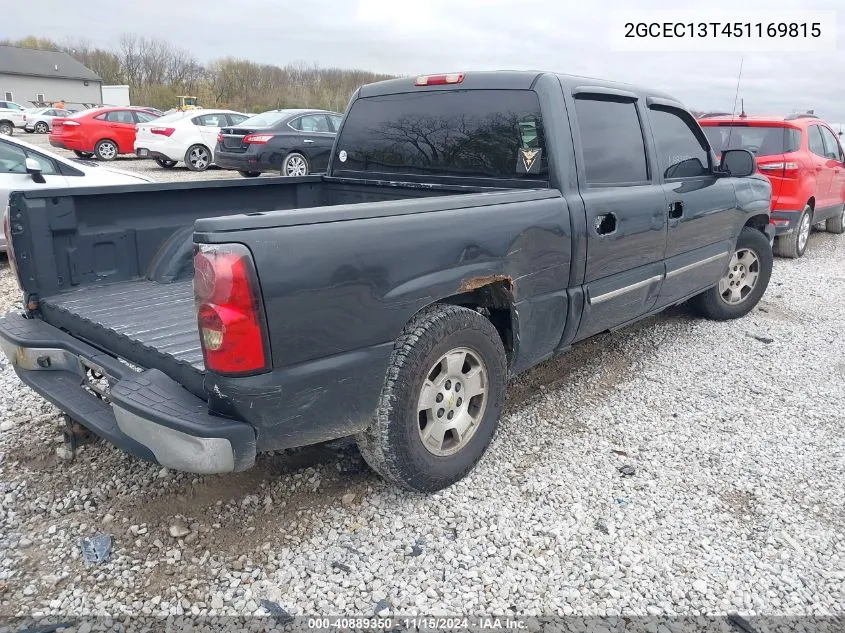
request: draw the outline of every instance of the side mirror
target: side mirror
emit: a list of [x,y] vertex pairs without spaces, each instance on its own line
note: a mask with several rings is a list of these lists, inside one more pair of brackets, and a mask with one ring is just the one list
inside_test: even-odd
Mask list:
[[32,176],[32,180],[37,183],[42,184],[46,182],[42,172],[41,164],[33,158],[27,157],[25,160],[25,164],[26,172]]
[[749,151],[741,149],[733,149],[724,151],[721,156],[719,171],[727,175],[734,177],[746,177],[752,175],[757,169],[755,156]]

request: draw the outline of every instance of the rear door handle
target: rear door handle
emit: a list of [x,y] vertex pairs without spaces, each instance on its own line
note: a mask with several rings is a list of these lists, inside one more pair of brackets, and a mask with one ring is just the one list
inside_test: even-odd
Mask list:
[[678,219],[682,218],[684,209],[684,205],[682,201],[675,201],[669,204],[669,219]]
[[305,139],[304,138],[303,143],[311,144],[309,143],[314,143],[315,141],[311,139]]

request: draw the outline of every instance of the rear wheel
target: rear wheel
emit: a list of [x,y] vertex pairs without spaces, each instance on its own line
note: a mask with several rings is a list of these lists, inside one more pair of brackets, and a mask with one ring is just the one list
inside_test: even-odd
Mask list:
[[808,204],[802,213],[795,231],[791,234],[778,236],[775,240],[774,245],[774,253],[779,256],[790,258],[797,258],[804,255],[812,228],[812,209]]
[[13,133],[13,126],[10,122],[6,121],[0,121],[0,135],[7,135],[11,136]]
[[155,162],[161,167],[166,169],[170,169],[176,166],[178,161],[161,158],[155,158]]
[[74,150],[75,155],[80,158],[87,159],[93,157],[93,154],[89,152],[84,152],[76,150]]
[[842,234],[845,230],[845,203],[837,217],[831,218],[826,221],[826,231],[836,234]]
[[744,316],[756,306],[768,286],[773,266],[773,256],[767,237],[759,230],[746,226],[742,230],[726,271],[719,283],[694,299],[697,308],[705,317],[716,320],[728,320]]
[[296,152],[293,152],[286,157],[281,168],[281,175],[294,177],[295,176],[306,176],[309,172],[309,167],[308,162],[304,155]]
[[260,172],[244,171],[238,171],[239,174],[243,177],[248,178],[252,178],[260,176]]
[[111,140],[106,139],[100,141],[96,144],[94,153],[99,160],[108,161],[112,161],[117,157],[118,153],[117,145]]
[[37,122],[34,127],[34,131],[39,134],[45,134],[49,132],[49,126],[44,122]]
[[187,151],[185,157],[185,165],[192,171],[205,171],[211,163],[211,153],[208,148],[201,144],[197,144],[190,147]]
[[375,418],[371,426],[356,437],[360,450],[369,465],[385,479],[401,487],[426,492],[433,492],[457,482],[471,470],[482,456],[496,431],[505,393],[507,370],[506,355],[498,332],[489,320],[474,310],[452,305],[435,305],[419,313],[406,327],[395,343]]

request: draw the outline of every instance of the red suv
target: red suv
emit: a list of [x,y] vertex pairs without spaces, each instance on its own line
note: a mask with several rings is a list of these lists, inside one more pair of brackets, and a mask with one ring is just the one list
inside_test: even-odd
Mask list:
[[714,150],[718,153],[726,149],[746,149],[755,154],[759,171],[767,176],[772,184],[772,218],[776,226],[777,236],[773,249],[777,255],[794,258],[804,255],[812,226],[824,223],[827,231],[839,234],[845,232],[845,155],[838,137],[826,123],[813,115],[799,114],[786,117],[731,115],[705,116],[699,121]]
[[112,161],[120,154],[134,154],[134,147],[136,124],[153,121],[157,116],[140,108],[124,107],[107,107],[83,111],[70,117],[53,119],[53,127],[49,137],[50,144],[55,147],[72,150],[80,157],[87,158],[94,156],[105,161]]

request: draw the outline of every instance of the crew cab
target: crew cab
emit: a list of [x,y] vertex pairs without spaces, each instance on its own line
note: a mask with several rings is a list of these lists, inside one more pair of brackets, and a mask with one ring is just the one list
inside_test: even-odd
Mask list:
[[771,186],[747,150],[723,151],[719,162],[692,115],[668,95],[623,84],[544,72],[470,72],[392,80],[360,87],[347,108],[325,175],[111,187],[74,191],[13,192],[5,225],[25,308],[0,320],[0,343],[21,379],[84,426],[138,456],[175,469],[203,473],[238,471],[252,467],[257,454],[354,435],[368,464],[392,483],[431,492],[456,482],[474,467],[495,434],[508,378],[599,332],[618,328],[688,299],[705,318],[734,320],[752,310],[766,290],[772,267]]

